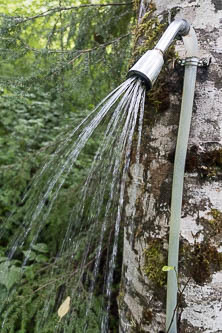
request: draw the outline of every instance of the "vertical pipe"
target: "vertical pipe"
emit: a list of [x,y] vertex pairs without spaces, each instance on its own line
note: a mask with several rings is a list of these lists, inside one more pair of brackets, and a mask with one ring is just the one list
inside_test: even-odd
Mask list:
[[168,261],[168,266],[174,266],[175,271],[168,271],[167,292],[167,303],[166,326],[166,332],[171,333],[177,333],[177,303],[178,283],[177,278],[178,272],[179,240],[180,224],[182,203],[183,187],[185,164],[189,134],[192,112],[194,96],[198,58],[194,57],[186,59],[182,102],[180,118],[177,141],[174,165],[173,184],[172,188],[171,209],[170,227]]

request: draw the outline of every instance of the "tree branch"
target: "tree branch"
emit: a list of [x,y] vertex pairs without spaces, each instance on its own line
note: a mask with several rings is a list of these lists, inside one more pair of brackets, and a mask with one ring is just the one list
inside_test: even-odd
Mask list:
[[[29,51],[31,51],[36,53],[40,53],[55,54],[53,53],[62,54],[70,54],[75,53],[76,55],[69,63],[73,62],[75,59],[76,58],[83,54],[88,53],[90,53],[97,50],[98,49],[104,48],[109,45],[117,43],[121,40],[131,35],[131,33],[127,33],[127,34],[121,36],[115,39],[95,47],[87,49],[77,50],[63,50],[55,49],[55,50],[47,48],[39,49],[33,48],[31,47],[27,44],[20,38],[17,39],[21,42],[23,48]],[[5,51],[10,52],[10,49],[0,49],[0,51]]]
[[14,23],[17,25],[18,24],[24,23],[28,21],[34,20],[41,17],[45,17],[49,15],[53,14],[57,12],[67,11],[72,10],[76,10],[84,8],[95,7],[93,8],[99,7],[97,8],[112,6],[125,6],[130,5],[130,7],[133,3],[133,1],[129,1],[131,2],[122,3],[96,4],[84,4],[77,6],[61,7],[57,7],[49,9],[45,11],[34,16],[22,18],[20,17],[16,17],[14,18],[18,21]]
[[90,53],[99,49],[104,48],[109,45],[117,43],[124,38],[128,37],[131,33],[127,33],[127,34],[121,36],[116,39],[106,43],[100,45],[93,48],[81,50],[75,51],[79,53],[73,58],[73,59],[68,62],[68,64],[72,63],[83,54],[88,53]]

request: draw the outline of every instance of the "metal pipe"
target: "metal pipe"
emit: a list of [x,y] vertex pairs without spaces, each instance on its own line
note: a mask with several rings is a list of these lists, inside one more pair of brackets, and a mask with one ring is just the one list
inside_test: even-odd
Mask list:
[[188,34],[190,27],[189,23],[185,20],[181,19],[182,20],[176,20],[172,22],[166,30],[154,49],[152,50],[148,50],[137,62],[128,72],[128,77],[133,75],[138,76],[143,79],[148,89],[151,89],[159,74],[161,70],[164,63],[163,55],[166,50],[171,44],[177,35],[183,36]]
[[174,20],[168,27],[161,38],[157,44],[155,48],[159,50],[163,53],[167,50],[176,37],[177,35],[184,36],[188,34],[190,29],[190,25],[189,24],[186,20],[182,19],[180,20]]
[[158,50],[153,49],[146,52],[138,61],[129,71],[128,73],[128,77],[133,76],[135,76],[134,75],[139,77],[143,80],[146,85],[148,90],[151,89],[159,74],[161,70],[164,63],[163,56],[163,54]]

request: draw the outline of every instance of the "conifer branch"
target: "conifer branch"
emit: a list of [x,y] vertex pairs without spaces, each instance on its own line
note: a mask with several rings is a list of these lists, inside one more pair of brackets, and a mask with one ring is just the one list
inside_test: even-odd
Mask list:
[[128,33],[126,34],[121,36],[111,41],[100,45],[93,48],[92,48],[81,50],[75,51],[79,53],[73,58],[73,59],[68,62],[68,64],[70,64],[72,63],[83,54],[88,53],[90,53],[99,49],[104,48],[110,45],[117,43],[121,40],[129,36],[132,33]]
[[[115,3],[97,4],[83,4],[78,6],[60,7],[55,7],[47,10],[43,12],[33,16],[29,17],[21,18],[23,17],[14,17],[14,18],[17,22],[15,22],[16,26],[18,24],[24,23],[28,21],[34,20],[41,17],[45,17],[52,14],[59,12],[65,11],[76,10],[84,8],[95,7],[93,8],[99,7],[97,8],[112,6],[125,6],[130,5],[130,7],[133,3],[133,1],[129,1],[131,2],[121,3]],[[13,17],[11,17],[9,18],[13,18]]]
[[[19,39],[24,49],[37,53],[54,54],[54,53],[61,54],[70,54],[75,53],[75,57],[68,63],[71,63],[77,58],[81,55],[86,53],[90,53],[99,49],[104,48],[110,45],[117,43],[121,40],[131,35],[131,33],[127,33],[127,34],[121,36],[115,39],[105,43],[101,44],[98,46],[92,48],[79,50],[63,50],[55,49],[55,50],[47,48],[39,49],[38,49],[31,47],[27,44],[20,38]],[[9,51],[9,49],[0,49],[0,51]]]

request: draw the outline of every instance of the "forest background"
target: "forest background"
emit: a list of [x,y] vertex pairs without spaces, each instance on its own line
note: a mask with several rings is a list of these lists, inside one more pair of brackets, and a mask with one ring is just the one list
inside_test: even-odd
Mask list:
[[[23,210],[22,199],[36,173],[49,157],[70,127],[75,127],[97,104],[109,92],[124,80],[132,50],[132,31],[135,20],[135,9],[132,2],[125,3],[120,0],[103,1],[65,0],[52,1],[40,0],[1,0],[0,15],[0,186],[0,220],[2,237],[0,245],[0,266],[7,256],[7,246],[22,220]],[[75,191],[80,185],[96,149],[99,138],[94,137],[74,167],[75,177],[71,174],[61,190],[52,214],[48,220],[46,229],[32,251],[25,277],[17,291],[18,296],[14,304],[9,304],[7,310],[13,315],[5,327],[6,332],[33,332],[37,314],[44,298],[44,290],[48,285],[50,278],[47,274],[47,268],[55,256],[63,239],[67,221],[75,198]],[[7,281],[1,275],[0,290],[0,298],[5,299],[9,291],[16,285],[20,272],[18,265],[25,253],[18,253],[8,270]],[[16,218],[11,218],[5,229],[4,222],[16,212]],[[43,268],[41,272],[37,280],[35,273]],[[57,306],[61,304],[62,294],[57,301]]]

